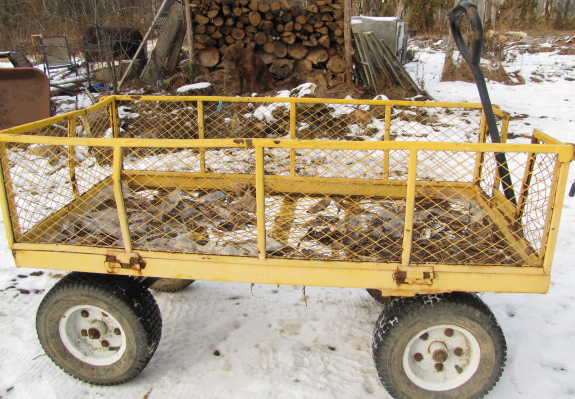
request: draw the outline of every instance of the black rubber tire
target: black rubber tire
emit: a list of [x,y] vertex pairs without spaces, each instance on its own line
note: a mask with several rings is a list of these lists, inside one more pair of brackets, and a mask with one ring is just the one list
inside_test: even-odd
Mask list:
[[[38,308],[36,320],[37,333],[41,344],[48,356],[65,372],[82,381],[97,385],[114,385],[123,383],[137,376],[147,365],[154,353],[160,341],[162,326],[160,310],[153,296],[142,284],[131,277],[123,276],[114,276],[73,272],[60,280],[46,295]],[[110,365],[98,366],[82,361],[70,352],[63,343],[59,330],[60,322],[64,313],[77,306],[94,306],[104,310],[117,320],[123,329],[126,342],[125,351],[119,359]]]
[[186,288],[196,280],[182,279],[160,278],[149,287],[152,289],[162,292],[177,292],[182,290]]
[[[384,309],[375,326],[373,340],[373,357],[380,380],[389,394],[396,399],[474,399],[481,398],[493,388],[501,376],[506,360],[506,342],[501,329],[491,311],[475,294],[463,293],[446,293],[433,295],[420,295],[413,297],[397,297]],[[478,341],[480,349],[479,367],[471,377],[462,385],[448,390],[438,391],[424,389],[412,381],[405,372],[403,364],[403,355],[412,338],[424,329],[443,324],[454,325],[467,331]]]
[[372,298],[383,305],[388,305],[392,301],[394,297],[392,296],[383,296],[381,291],[377,289],[372,289],[368,288],[367,291]]

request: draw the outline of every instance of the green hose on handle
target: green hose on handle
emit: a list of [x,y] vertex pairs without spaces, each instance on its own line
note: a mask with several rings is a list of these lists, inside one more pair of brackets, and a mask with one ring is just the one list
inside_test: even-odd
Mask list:
[[[469,1],[465,1],[456,6],[448,12],[448,16],[451,30],[456,46],[467,63],[470,67],[475,79],[489,131],[490,138],[493,143],[500,143],[501,139],[483,73],[480,67],[480,62],[483,45],[483,29],[481,21],[477,11],[477,6]],[[514,204],[517,204],[510,173],[508,167],[506,157],[504,153],[495,153],[495,158],[505,197]],[[458,21],[466,14],[470,19],[473,32],[473,38],[472,53],[468,48],[462,36]]]

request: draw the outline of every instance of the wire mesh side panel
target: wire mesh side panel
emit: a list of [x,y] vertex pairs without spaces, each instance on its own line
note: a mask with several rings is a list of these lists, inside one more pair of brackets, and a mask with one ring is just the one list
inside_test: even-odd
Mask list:
[[56,145],[31,144],[26,146],[9,146],[7,153],[9,165],[9,179],[7,195],[14,200],[13,209],[16,215],[15,238],[17,242],[57,244],[118,246],[116,242],[121,236],[119,229],[114,231],[114,226],[119,226],[117,213],[111,188],[105,186],[105,181],[111,176],[111,168],[99,166],[95,156],[90,154],[85,147]]
[[[9,180],[7,187],[7,196],[14,199],[14,208],[17,224],[15,228],[16,242],[20,239],[22,234],[27,232],[43,220],[72,202],[74,198],[71,185],[69,183],[69,175],[66,161],[68,150],[66,146],[42,145],[38,144],[24,145],[12,145],[8,142],[7,157],[10,166],[8,174]],[[38,237],[32,237],[32,243]]]
[[508,241],[503,230],[508,228],[497,225],[494,221],[495,215],[481,206],[479,202],[472,198],[463,196],[456,191],[443,190],[441,195],[421,196],[417,197],[415,203],[411,263],[428,263],[482,265],[522,265],[521,260],[512,244]]
[[[111,147],[87,146],[74,146],[72,149],[73,164],[69,166],[74,169],[74,182],[80,195],[84,194],[111,176],[113,157],[113,151]],[[74,121],[74,136],[81,138],[113,138],[113,132],[108,108],[102,108],[84,115],[78,116]]]
[[481,109],[465,108],[452,108],[417,106],[399,106],[395,105],[393,109],[391,117],[391,128],[393,139],[401,141],[428,141],[451,142],[480,142]]
[[120,137],[133,138],[158,139],[198,139],[198,107],[196,101],[159,101],[135,100],[133,101],[122,101],[118,102],[118,115],[120,130]]
[[294,258],[349,261],[376,261],[399,262],[401,257],[405,202],[395,197],[380,195],[375,196],[342,194],[303,194],[292,193],[270,194],[266,196],[266,251],[269,258]]
[[[380,150],[274,149],[265,150],[265,176],[271,180],[266,184],[265,207],[266,253],[270,258],[294,258],[351,261],[384,261],[397,262],[401,259],[404,222],[405,200],[402,196],[400,190],[386,189],[380,183],[383,175],[384,151]],[[295,161],[291,173],[288,154],[295,151]],[[282,177],[291,174],[292,178],[287,183]]]
[[[118,213],[111,180],[113,156],[113,151],[111,147],[101,146],[71,146],[68,161],[69,175],[68,179],[74,198],[73,204],[61,217],[52,219],[54,223],[59,225],[53,233],[48,236],[42,236],[41,240],[46,243],[53,243],[74,245],[119,248],[123,246]],[[113,132],[108,108],[101,108],[84,115],[78,116],[73,122],[75,137],[86,138],[113,138]]]
[[[454,264],[508,266],[541,265],[532,259],[542,248],[548,223],[551,190],[556,160],[554,155],[519,153],[507,153],[508,168],[519,205],[507,206],[511,211],[500,208],[501,201],[507,201],[496,184],[500,180],[493,153],[478,154],[473,152],[420,150],[417,157],[415,204],[412,210],[406,209],[406,182],[409,170],[397,174],[397,181],[390,180],[384,185],[379,184],[385,171],[380,167],[387,155],[393,159],[404,155],[409,159],[409,151],[389,150],[330,150],[321,149],[297,149],[294,166],[288,165],[288,149],[267,149],[265,155],[265,175],[278,177],[269,181],[266,187],[266,228],[267,254],[271,257],[304,258],[330,260],[400,262],[402,258],[404,231],[411,231],[411,246],[410,263],[415,264]],[[408,213],[413,214],[413,228],[406,226]],[[280,184],[282,177],[290,175],[290,186]],[[474,161],[479,158],[484,162],[479,171]],[[480,193],[476,188],[475,179],[479,179]]]
[[[499,168],[493,153],[468,153],[480,160],[478,171],[473,163],[462,163],[460,159],[465,158],[461,153],[437,151],[431,155],[439,162],[434,176],[424,175],[418,167],[417,179],[425,181],[442,181],[446,187],[427,196],[416,195],[411,262],[436,262],[451,264],[510,265],[519,266],[526,264],[526,258],[533,253],[535,243],[524,241],[523,224],[514,220],[518,208],[500,193],[500,173],[503,169]],[[506,153],[507,163],[506,173],[510,176],[516,196],[515,201],[519,200],[526,169],[528,154],[522,153]],[[473,182],[474,175],[478,180],[478,185],[481,190],[478,194],[467,192],[464,196],[458,186],[459,182]],[[430,159],[428,153],[422,150],[417,159],[423,161]],[[506,207],[499,206],[502,202],[506,203]],[[503,208],[512,209],[511,214]]]
[[[190,147],[169,149],[155,148],[137,148],[124,157],[124,169],[130,177],[125,182],[123,194],[132,245],[135,250],[242,256],[257,256],[257,244],[255,196],[255,160],[254,149],[229,147],[202,149]],[[205,155],[200,158],[200,151]]]
[[[401,262],[408,214],[406,185],[409,169],[403,160],[397,168],[384,169],[386,157],[392,159],[409,159],[409,150],[330,150],[320,149],[296,149],[295,166],[291,172],[293,192],[274,190],[274,184],[270,182],[266,198],[267,253],[269,257],[308,258],[328,260]],[[412,233],[411,263],[424,263],[498,265],[520,264],[515,250],[501,230],[504,226],[495,224],[489,214],[474,197],[473,184],[476,172],[476,153],[456,151],[426,151],[418,151],[416,171],[417,188],[413,213],[413,229],[407,228]],[[269,149],[266,153],[266,175],[288,176],[287,149]],[[387,172],[391,179],[384,179]]]
[[[558,166],[557,155],[540,153],[505,153],[506,165],[499,163],[496,159],[496,153],[481,153],[482,160],[478,184],[482,195],[491,207],[483,207],[480,214],[492,219],[504,220],[508,230],[508,237],[515,237],[522,244],[515,248],[515,252],[519,249],[526,254],[536,256],[539,261],[531,266],[541,266],[550,219],[554,198],[552,198],[555,178],[555,172]],[[505,199],[502,186],[501,180],[504,175],[508,175],[511,181],[514,196],[513,200]],[[507,212],[502,214],[497,204],[501,204],[501,200],[509,205],[513,202],[512,212]],[[503,240],[500,236],[498,248],[503,252],[508,251],[500,246]],[[509,264],[523,263],[518,260]]]
[[457,108],[422,106],[401,106],[394,104],[371,104],[305,103],[294,99],[293,103],[261,100],[250,102],[195,100],[184,100],[154,101],[143,99],[131,101],[119,101],[118,110],[122,137],[169,139],[182,139],[205,138],[209,139],[232,138],[292,138],[312,140],[379,141],[386,140],[399,141],[480,142],[481,110],[473,108]]
[[[509,174],[513,185],[517,207],[511,221],[515,226],[514,233],[523,238],[530,244],[529,250],[535,252],[541,259],[545,249],[546,234],[554,201],[552,188],[554,181],[554,174],[558,166],[557,154],[544,154],[506,153]],[[487,152],[484,156],[484,161],[479,185],[486,196],[492,197],[498,194],[503,197],[500,179],[501,173],[506,173],[495,159],[495,154]]]
[[552,210],[552,205],[555,201],[552,190],[553,175],[558,165],[557,156],[554,154],[538,154],[534,156],[532,172],[528,176],[528,181],[524,180],[523,184],[528,186],[525,196],[524,208],[520,215],[519,221],[522,227],[521,231],[526,240],[530,242],[533,248],[541,258],[544,254],[547,238],[548,228]]
[[[452,151],[435,151],[423,150],[418,152],[416,178],[422,188],[416,190],[413,227],[411,263],[469,264],[488,265],[511,265],[520,264],[521,258],[517,256],[515,247],[510,243],[505,234],[511,228],[508,223],[495,224],[494,220],[502,219],[499,215],[485,207],[470,189],[474,183],[478,172],[476,163],[481,155],[474,152]],[[426,181],[436,186],[440,185],[438,189],[426,190]],[[487,178],[493,180],[492,173],[483,173]]]

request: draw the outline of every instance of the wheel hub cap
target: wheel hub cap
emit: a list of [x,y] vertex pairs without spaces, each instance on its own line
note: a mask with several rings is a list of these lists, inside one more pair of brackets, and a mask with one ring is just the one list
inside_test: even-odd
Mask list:
[[406,347],[403,356],[403,367],[408,378],[420,388],[432,391],[445,391],[459,387],[471,379],[479,367],[480,357],[480,348],[477,339],[467,330],[454,325],[437,325],[421,331],[412,338]]
[[59,325],[59,331],[62,342],[68,351],[76,358],[86,363],[96,366],[104,366],[113,364],[121,358],[126,348],[126,340],[123,328],[118,320],[102,309],[95,306],[84,305],[70,308],[62,315]]

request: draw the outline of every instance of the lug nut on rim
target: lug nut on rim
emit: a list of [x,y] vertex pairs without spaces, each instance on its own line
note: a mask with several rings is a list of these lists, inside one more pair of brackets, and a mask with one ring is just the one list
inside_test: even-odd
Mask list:
[[87,331],[88,337],[92,339],[96,339],[100,338],[101,334],[99,330],[96,328],[91,328]]
[[448,357],[448,354],[446,350],[442,349],[439,349],[434,351],[432,356],[434,360],[440,364],[446,361]]

